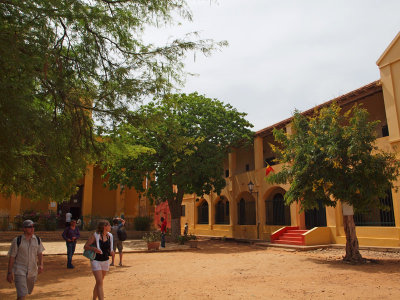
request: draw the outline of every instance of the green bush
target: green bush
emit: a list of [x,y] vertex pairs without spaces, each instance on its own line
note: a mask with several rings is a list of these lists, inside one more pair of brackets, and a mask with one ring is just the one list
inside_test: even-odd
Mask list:
[[83,218],[85,219],[90,218],[88,222],[89,223],[84,223],[83,226],[84,230],[91,231],[93,231],[97,229],[97,227],[98,221],[103,220],[107,220],[112,226],[112,223],[113,217],[104,217],[93,215],[95,216],[84,216]]
[[159,231],[155,231],[153,232],[148,232],[143,235],[142,239],[147,242],[152,242],[161,241],[161,232]]
[[178,236],[177,237],[177,242],[182,245],[189,240],[189,236],[187,235],[180,235]]
[[40,219],[40,223],[44,225],[43,226],[44,230],[51,231],[55,231],[57,228],[60,217],[56,213],[52,212],[49,212],[49,213],[41,215]]
[[135,217],[133,221],[135,230],[140,231],[149,231],[152,223],[153,222],[153,218],[150,216],[146,216],[142,217]]
[[23,221],[28,219],[32,220],[35,224],[35,230],[44,230],[53,231],[57,229],[58,224],[60,216],[57,214],[51,211],[46,213],[36,212],[32,210],[26,210],[20,215],[15,216],[14,221],[14,226],[16,230],[21,230],[22,228]]

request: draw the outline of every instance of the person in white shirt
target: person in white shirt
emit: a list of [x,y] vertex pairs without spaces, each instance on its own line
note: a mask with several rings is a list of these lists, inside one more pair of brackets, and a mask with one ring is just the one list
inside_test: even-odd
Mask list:
[[73,215],[69,212],[67,212],[66,215],[66,221],[65,226],[68,227],[69,227],[71,222],[72,216]]

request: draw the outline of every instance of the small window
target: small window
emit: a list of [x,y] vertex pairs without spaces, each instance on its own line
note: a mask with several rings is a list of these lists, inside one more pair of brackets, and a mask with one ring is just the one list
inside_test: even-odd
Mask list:
[[389,136],[389,134],[388,125],[383,125],[382,128],[382,137]]
[[246,164],[246,168],[245,166],[247,172],[248,171],[250,170],[249,164]]
[[229,177],[229,169],[225,170],[225,176],[226,178]]
[[183,216],[184,218],[185,214],[185,205],[181,205],[181,216]]

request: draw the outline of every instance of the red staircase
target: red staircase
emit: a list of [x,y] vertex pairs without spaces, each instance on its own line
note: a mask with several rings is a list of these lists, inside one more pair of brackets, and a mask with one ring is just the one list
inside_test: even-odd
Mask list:
[[307,232],[309,230],[301,230],[297,227],[285,227],[275,232],[271,235],[271,243],[290,245],[305,245],[305,242],[303,234]]

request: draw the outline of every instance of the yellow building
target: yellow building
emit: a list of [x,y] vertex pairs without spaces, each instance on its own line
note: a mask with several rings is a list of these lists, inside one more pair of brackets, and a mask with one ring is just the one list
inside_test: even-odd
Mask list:
[[[266,165],[265,161],[269,162],[275,157],[269,145],[273,141],[272,128],[284,128],[289,134],[291,129],[291,117],[255,133],[253,147],[236,149],[230,154],[225,163],[226,186],[220,196],[213,194],[200,199],[193,195],[186,195],[183,201],[184,213],[181,219],[181,224],[188,223],[190,232],[200,235],[254,239],[259,239],[268,241],[278,239],[280,235],[293,227],[303,230],[293,235],[291,244],[308,245],[346,243],[342,220],[342,208],[340,204],[336,207],[323,207],[310,211],[299,213],[299,205],[295,203],[288,207],[283,205],[283,196],[289,185],[270,185],[265,180]],[[371,120],[380,120],[376,143],[378,147],[387,151],[395,151],[400,155],[399,145],[400,141],[400,32],[377,61],[381,75],[381,79],[320,105],[317,109],[330,104],[335,100],[345,110],[357,103],[362,103],[364,108],[369,111]],[[400,195],[393,190],[388,192],[388,197],[380,200],[391,207],[390,211],[375,210],[363,215],[355,215],[356,229],[360,245],[386,246],[400,246]],[[275,171],[280,172],[282,165],[273,165]],[[254,183],[253,191],[249,192],[249,182]],[[315,107],[303,113],[311,114]],[[395,185],[400,187],[400,180]]]
[[0,217],[6,218],[11,224],[16,216],[28,210],[44,213],[51,211],[61,215],[60,226],[65,222],[65,215],[69,210],[72,214],[73,218],[79,218],[83,217],[85,224],[92,218],[105,217],[124,216],[127,221],[128,228],[131,228],[133,224],[133,218],[139,216],[146,216],[153,215],[154,211],[154,206],[150,204],[145,197],[139,197],[139,194],[133,189],[124,189],[121,193],[121,189],[111,190],[103,186],[105,180],[101,177],[105,172],[98,167],[92,165],[87,168],[85,176],[77,185],[77,193],[71,197],[68,201],[58,204],[54,202],[41,201],[39,202],[32,202],[28,199],[20,196],[12,196],[8,198],[0,194]]

